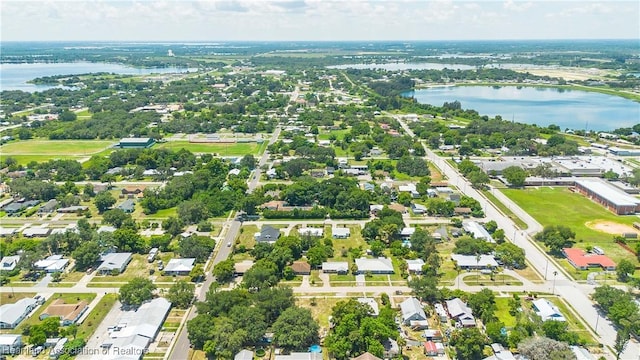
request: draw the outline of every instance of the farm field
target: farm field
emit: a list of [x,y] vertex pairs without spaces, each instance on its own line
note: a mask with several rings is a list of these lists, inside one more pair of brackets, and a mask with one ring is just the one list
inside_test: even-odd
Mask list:
[[636,257],[612,241],[614,234],[596,230],[594,224],[617,224],[630,226],[639,220],[637,216],[619,216],[610,212],[598,204],[579,194],[571,192],[566,188],[541,187],[539,188],[519,190],[513,189],[506,189],[500,190],[544,226],[551,225],[564,225],[570,227],[576,234],[576,242],[573,246],[584,249],[588,246],[599,246],[616,262],[626,258],[637,263]]
[[259,146],[257,143],[191,143],[187,141],[172,141],[170,142],[162,143],[157,145],[158,148],[178,150],[183,148],[195,153],[216,153],[222,156],[235,156],[250,154],[257,154]]

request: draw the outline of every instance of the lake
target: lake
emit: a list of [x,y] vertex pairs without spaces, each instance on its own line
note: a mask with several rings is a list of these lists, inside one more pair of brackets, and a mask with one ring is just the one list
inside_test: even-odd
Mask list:
[[481,115],[495,116],[502,115],[503,119],[545,127],[552,124],[558,125],[563,131],[567,128],[577,130],[581,129],[607,131],[623,127],[631,127],[636,124],[640,123],[640,103],[625,98],[592,92],[552,88],[505,86],[500,87],[486,86],[445,86],[406,92],[403,96],[414,97],[418,102],[438,106],[442,106],[444,102],[460,101],[463,109],[474,109]]
[[107,63],[75,62],[70,63],[42,63],[8,64],[0,64],[0,91],[5,90],[20,90],[28,92],[41,91],[57,87],[49,85],[38,85],[26,83],[28,81],[40,77],[60,75],[66,75],[96,73],[102,72],[119,74],[124,75],[141,75],[156,74],[183,73],[198,70],[196,69],[172,67],[162,68],[138,68],[119,64]]

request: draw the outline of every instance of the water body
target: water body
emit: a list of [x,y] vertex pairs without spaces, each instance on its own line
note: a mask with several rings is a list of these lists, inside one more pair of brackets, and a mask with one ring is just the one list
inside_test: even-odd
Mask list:
[[5,90],[20,90],[28,92],[41,91],[61,86],[41,85],[29,84],[27,81],[40,77],[62,75],[68,75],[94,73],[104,72],[125,75],[141,75],[156,74],[183,73],[197,70],[198,69],[171,67],[163,68],[138,68],[119,64],[107,63],[75,62],[68,63],[36,63],[14,64],[0,64],[0,91]]
[[334,69],[380,69],[390,71],[415,70],[441,70],[445,69],[456,70],[473,70],[477,68],[475,66],[460,64],[427,63],[388,63],[384,64],[349,64],[330,66],[327,68]]
[[414,97],[418,102],[438,106],[446,102],[460,101],[463,109],[472,109],[483,115],[493,116],[500,115],[503,119],[545,127],[552,124],[558,125],[562,129],[584,129],[602,131],[608,131],[623,127],[630,127],[640,122],[640,103],[624,98],[598,93],[582,91],[551,88],[506,86],[501,87],[483,86],[445,86],[406,92],[403,96]]

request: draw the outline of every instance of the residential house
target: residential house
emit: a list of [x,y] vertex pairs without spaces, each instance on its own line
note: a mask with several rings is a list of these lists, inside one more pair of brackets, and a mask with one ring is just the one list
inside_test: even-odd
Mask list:
[[23,236],[28,238],[41,237],[47,237],[51,231],[52,230],[46,227],[39,226],[37,227],[30,227],[23,230],[22,233]]
[[323,359],[323,355],[322,353],[310,352],[292,352],[290,353],[285,355],[283,354],[279,355],[275,355],[274,360],[321,360]]
[[229,170],[228,175],[232,175],[237,176],[240,174],[241,170],[236,168],[237,169],[233,169]]
[[379,306],[375,299],[371,298],[357,298],[357,301],[362,304],[368,305],[371,309],[369,315],[376,317],[379,315]]
[[245,349],[244,349],[234,355],[234,360],[253,360],[254,353],[252,351]]
[[323,228],[314,228],[305,227],[297,229],[300,236],[321,237],[323,236],[324,230]]
[[22,336],[17,334],[0,334],[0,355],[8,355],[19,354],[23,346],[22,340]]
[[348,274],[347,273],[349,270],[349,266],[347,262],[323,262],[322,265],[322,272],[325,273]]
[[35,262],[33,267],[39,270],[42,270],[48,273],[61,272],[65,269],[68,264],[69,260],[67,259],[63,259],[63,255],[51,255],[46,258]]
[[427,356],[432,356],[430,357],[437,356],[438,356],[438,350],[434,342],[432,341],[427,341],[423,343],[424,350],[424,354]]
[[276,211],[281,208],[286,206],[286,202],[285,201],[277,200],[272,200],[262,204],[259,208],[264,209]]
[[55,199],[51,199],[41,206],[38,210],[38,214],[52,213],[56,208],[59,202]]
[[311,267],[309,263],[305,261],[294,261],[291,266],[291,268],[296,275],[310,275],[311,269]]
[[383,354],[385,359],[390,359],[394,358],[400,353],[400,349],[398,344],[396,340],[389,338],[387,340],[383,341],[383,346],[385,350]]
[[125,253],[114,253],[102,254],[101,259],[102,263],[98,266],[97,270],[99,274],[106,275],[115,273],[119,274],[123,273],[128,265],[132,259],[132,253],[127,252]]
[[426,213],[427,213],[427,207],[421,204],[413,203],[411,205],[412,212],[417,215],[422,215]]
[[412,321],[416,321],[427,320],[427,317],[418,299],[414,297],[411,297],[400,303],[400,307],[402,315],[402,322],[407,325]]
[[595,357],[586,349],[582,347],[576,346],[570,346],[571,351],[572,351],[576,358],[576,360],[595,360]]
[[57,209],[57,212],[60,213],[77,213],[79,212],[88,210],[88,206],[84,206],[80,205],[78,206],[73,206],[61,208]]
[[351,358],[351,360],[383,360],[375,356],[368,352],[366,352],[354,358]]
[[435,311],[438,316],[439,319],[441,323],[447,322],[448,316],[447,318],[447,313],[444,307],[441,303],[436,303],[434,306]]
[[398,188],[398,192],[405,192],[410,193],[410,194],[413,198],[417,198],[421,196],[420,195],[418,191],[415,184],[411,183],[404,185],[400,185]]
[[452,254],[451,259],[456,263],[459,268],[466,270],[473,270],[498,268],[498,264],[493,255],[489,255],[481,254],[479,256],[473,255]]
[[472,212],[471,208],[467,207],[455,207],[454,210],[454,214],[457,215],[461,216],[466,217],[470,216]]
[[0,227],[0,237],[8,237],[18,233],[18,229],[16,228],[6,228]]
[[49,317],[59,317],[62,326],[67,326],[76,323],[88,308],[88,304],[85,300],[74,304],[65,304],[64,299],[57,299],[52,303],[40,314],[39,319],[43,320]]
[[494,344],[491,344],[492,351],[494,352],[494,355],[485,358],[482,360],[516,360],[516,359],[513,354],[509,350],[504,348],[501,344],[497,343],[492,343]]
[[402,229],[401,228],[400,235],[402,239],[408,239],[415,233],[416,229],[415,227],[406,227]]
[[472,310],[462,300],[458,298],[454,298],[445,302],[450,318],[456,320],[460,326],[465,327],[475,327],[476,325]]
[[102,225],[97,229],[97,233],[107,232],[112,233],[116,231],[117,230],[115,227],[107,225]]
[[407,269],[410,274],[420,274],[422,273],[422,269],[425,263],[422,259],[408,259],[404,261],[407,263]]
[[17,327],[23,319],[27,317],[32,310],[38,306],[37,300],[33,298],[24,298],[10,304],[4,304],[0,306],[0,329],[13,329]]
[[482,225],[474,221],[471,221],[463,223],[463,228],[466,232],[471,234],[475,239],[483,239],[488,242],[493,243],[495,242],[491,235],[488,232]]
[[355,260],[355,263],[358,269],[358,273],[361,274],[369,273],[374,274],[394,274],[394,269],[391,260],[387,258],[382,257],[376,258],[371,259],[362,257]]
[[363,190],[372,192],[375,191],[375,185],[371,183],[367,182],[366,181],[363,185]]
[[128,198],[141,197],[143,193],[146,188],[146,186],[142,185],[133,185],[131,186],[127,186],[123,187],[121,191],[122,195]]
[[179,259],[170,259],[166,265],[164,270],[164,274],[168,276],[184,276],[188,275],[194,267],[195,262],[196,258],[181,258]]
[[16,255],[12,256],[7,256],[3,257],[0,261],[0,271],[11,271],[15,269],[17,265],[20,260],[20,255]]
[[407,212],[407,208],[404,206],[398,203],[393,203],[388,206],[389,209],[402,213],[400,214],[406,214]]
[[135,201],[132,199],[127,199],[117,206],[118,209],[120,209],[126,213],[133,213],[135,210]]
[[280,236],[280,230],[268,225],[263,225],[260,232],[254,233],[255,240],[258,242],[264,242],[274,244]]
[[345,239],[349,237],[350,235],[350,229],[347,227],[338,227],[334,226],[333,228],[332,226],[332,237],[335,239]]
[[535,313],[540,316],[543,322],[548,320],[552,320],[564,322],[566,319],[560,311],[557,306],[547,299],[538,299],[532,302],[532,307]]
[[375,216],[377,216],[378,212],[384,209],[384,205],[376,204],[372,204],[374,205],[370,205],[370,213]]
[[443,340],[443,338],[442,334],[439,330],[431,329],[425,329],[423,333],[422,337],[426,339],[427,341],[431,341],[438,342]]

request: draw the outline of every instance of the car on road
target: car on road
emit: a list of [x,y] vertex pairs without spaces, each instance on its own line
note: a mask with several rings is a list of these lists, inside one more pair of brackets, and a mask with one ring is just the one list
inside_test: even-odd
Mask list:
[[227,242],[227,247],[231,247],[231,242]]

